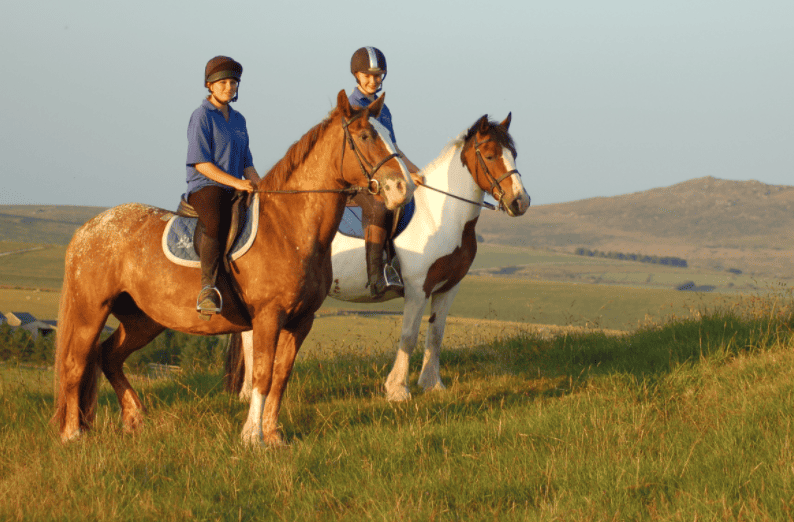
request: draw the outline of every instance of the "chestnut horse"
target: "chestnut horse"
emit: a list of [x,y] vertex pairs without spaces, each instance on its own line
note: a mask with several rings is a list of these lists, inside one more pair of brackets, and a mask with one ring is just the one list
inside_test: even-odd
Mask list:
[[[231,297],[229,285],[218,278],[226,307],[209,321],[202,320],[195,309],[195,294],[199,288],[200,270],[168,262],[160,247],[168,211],[139,204],[127,204],[107,210],[81,227],[71,241],[65,256],[65,274],[59,313],[56,359],[57,407],[53,420],[59,427],[61,440],[68,441],[90,427],[96,415],[98,375],[101,368],[119,398],[125,431],[133,431],[143,423],[143,405],[124,374],[122,365],[126,358],[168,328],[192,334],[216,335],[253,329],[253,392],[248,417],[241,435],[244,443],[284,444],[277,421],[281,402],[296,356],[331,285],[331,242],[339,225],[349,192],[368,189],[379,192],[390,209],[407,203],[415,187],[388,134],[375,119],[383,105],[383,96],[364,110],[351,107],[343,89],[339,93],[336,108],[289,149],[257,186],[260,195],[258,235],[249,251],[230,265],[242,294],[243,310]],[[111,313],[121,324],[107,340],[99,343],[99,333]]]
[[[445,389],[440,377],[439,358],[447,315],[463,278],[473,262],[477,248],[475,228],[482,206],[484,192],[490,193],[509,216],[522,216],[530,206],[530,198],[515,167],[516,150],[508,130],[511,119],[510,115],[498,125],[484,116],[450,143],[437,158],[422,171],[426,181],[415,194],[415,214],[406,228],[393,242],[405,285],[405,297],[401,338],[394,366],[385,383],[386,398],[393,401],[407,400],[411,397],[408,385],[409,359],[416,346],[422,317],[427,301],[431,299],[431,311],[419,384],[426,390]],[[360,302],[375,302],[366,287],[367,279],[363,240],[338,233],[332,243],[333,284],[330,296],[343,301]],[[245,400],[250,396],[251,341],[250,332],[232,335],[227,356],[227,388]],[[241,342],[244,358],[240,363]]]

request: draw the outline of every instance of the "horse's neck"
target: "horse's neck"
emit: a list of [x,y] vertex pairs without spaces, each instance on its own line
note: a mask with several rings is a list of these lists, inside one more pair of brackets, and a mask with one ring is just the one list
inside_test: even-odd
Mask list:
[[[459,143],[455,146],[448,147],[438,158],[429,165],[423,173],[425,177],[425,183],[429,186],[449,193],[472,202],[481,203],[485,194],[475,182],[470,172],[461,162],[460,154],[463,143]],[[481,207],[475,204],[457,199],[427,188],[424,195],[427,197],[428,209],[437,221],[446,225],[455,224],[460,227],[480,215]]]
[[345,187],[337,181],[342,178],[339,172],[341,148],[338,134],[342,133],[337,129],[327,129],[305,158],[279,186],[270,185],[267,190],[280,191],[297,191],[289,194],[274,194],[269,198],[272,203],[269,211],[276,213],[280,223],[287,225],[296,237],[302,237],[307,244],[325,248],[329,248],[341,220],[347,196],[337,191]]

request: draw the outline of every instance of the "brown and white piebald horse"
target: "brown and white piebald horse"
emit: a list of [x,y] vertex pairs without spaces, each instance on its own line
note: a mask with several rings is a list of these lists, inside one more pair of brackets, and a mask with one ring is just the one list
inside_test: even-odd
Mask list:
[[[76,232],[65,254],[65,275],[59,313],[56,359],[57,407],[54,419],[63,441],[72,440],[90,427],[96,415],[98,377],[100,369],[108,379],[120,400],[124,430],[131,431],[143,423],[143,406],[122,370],[124,360],[167,328],[193,334],[212,335],[253,330],[253,392],[248,418],[241,434],[245,443],[283,444],[277,420],[281,402],[298,350],[312,326],[314,314],[328,294],[332,281],[331,248],[350,190],[376,191],[390,209],[407,203],[415,187],[386,130],[374,119],[383,106],[383,97],[366,109],[351,108],[344,91],[340,91],[336,108],[289,149],[284,158],[272,168],[256,188],[260,196],[258,233],[248,253],[231,263],[245,309],[235,305],[228,288],[219,280],[226,307],[209,321],[202,320],[195,310],[195,294],[199,286],[200,270],[169,263],[160,246],[168,211],[139,204],[117,206],[92,219]],[[117,318],[120,325],[104,343],[99,341],[100,332],[110,314]]]
[[[502,210],[512,217],[523,215],[530,206],[530,198],[515,167],[516,149],[508,131],[511,115],[500,123],[491,122],[486,115],[452,141],[422,172],[426,180],[415,194],[415,213],[407,227],[393,242],[401,269],[405,294],[401,339],[394,366],[385,383],[386,397],[393,401],[409,400],[411,396],[408,386],[409,360],[416,346],[423,312],[429,299],[431,308],[423,363],[418,383],[426,390],[445,389],[440,377],[439,358],[447,315],[463,279],[475,258],[477,247],[475,228],[486,192],[492,195]],[[337,233],[332,243],[333,283],[329,296],[343,301],[374,302],[366,286],[367,280],[363,240]],[[227,388],[246,400],[250,394],[251,373],[251,333],[232,336],[227,357]]]

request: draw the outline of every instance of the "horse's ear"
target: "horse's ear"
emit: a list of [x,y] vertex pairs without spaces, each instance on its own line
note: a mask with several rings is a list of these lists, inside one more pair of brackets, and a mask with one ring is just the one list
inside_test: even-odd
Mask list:
[[378,118],[383,107],[385,102],[385,92],[374,102],[368,106],[368,112],[371,117]]
[[337,102],[337,107],[339,108],[346,118],[350,118],[352,111],[348,98],[344,89],[343,89],[338,93]]
[[485,134],[489,131],[489,126],[488,115],[486,114],[481,117],[476,124],[477,129],[480,134]]
[[505,128],[506,131],[507,129],[508,131],[511,120],[511,117],[512,113],[510,112],[504,121],[500,123],[501,126]]

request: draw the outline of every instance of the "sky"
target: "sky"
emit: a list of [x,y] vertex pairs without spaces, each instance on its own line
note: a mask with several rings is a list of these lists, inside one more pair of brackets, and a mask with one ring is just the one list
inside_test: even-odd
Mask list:
[[511,133],[518,148],[517,166],[534,206],[637,192],[705,176],[794,186],[794,3],[790,0],[504,0],[497,2],[458,0],[402,0],[398,2],[300,1],[83,1],[29,0],[5,4],[0,22],[0,48],[3,96],[0,105],[0,204],[84,205],[108,207],[134,201],[174,210],[184,190],[188,119],[204,98],[203,67],[215,55],[229,55],[245,66],[236,109],[246,116],[255,166],[264,175],[307,130],[322,120],[335,105],[338,91],[355,88],[348,61],[356,48],[371,45],[385,52],[389,72],[383,86],[400,148],[418,167],[433,161],[448,142],[485,114],[500,122],[512,111]]

